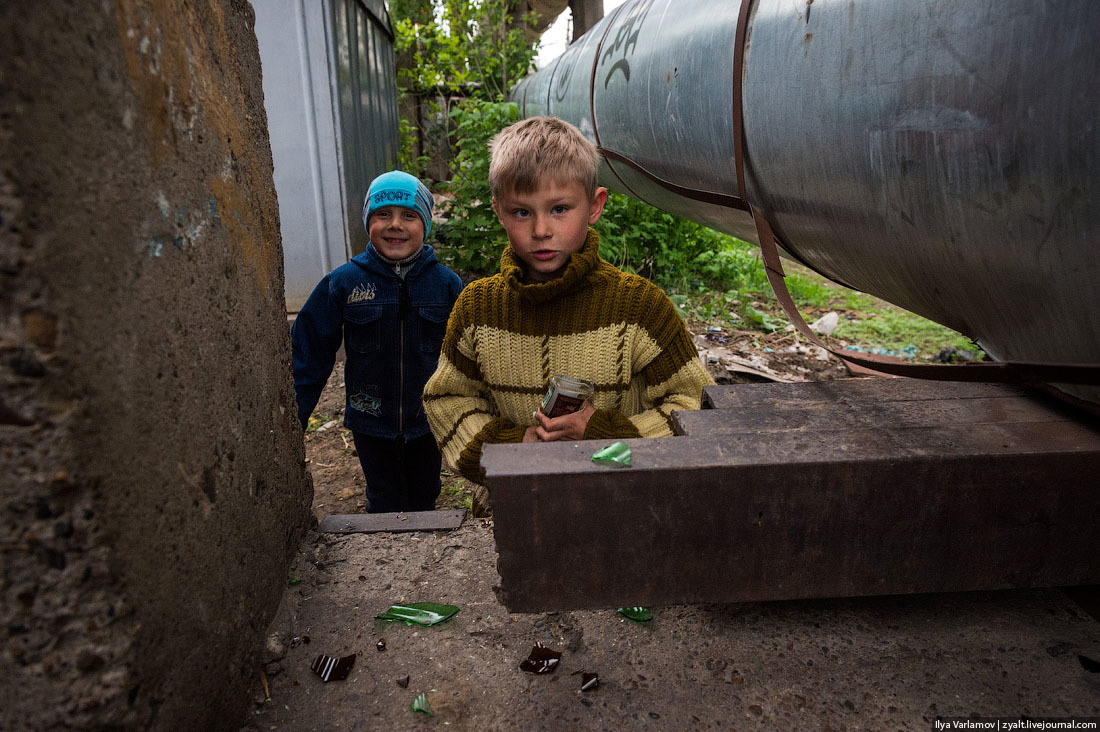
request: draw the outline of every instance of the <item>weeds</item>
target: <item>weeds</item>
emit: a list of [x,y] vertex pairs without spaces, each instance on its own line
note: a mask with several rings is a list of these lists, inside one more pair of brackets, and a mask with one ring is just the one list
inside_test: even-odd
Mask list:
[[437,503],[437,508],[464,509],[471,515],[473,511],[473,493],[472,489],[465,479],[445,470],[440,472],[443,484],[440,499]]

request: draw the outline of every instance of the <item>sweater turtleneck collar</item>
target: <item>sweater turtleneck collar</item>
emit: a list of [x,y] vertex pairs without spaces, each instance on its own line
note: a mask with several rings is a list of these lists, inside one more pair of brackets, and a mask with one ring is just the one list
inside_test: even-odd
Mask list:
[[510,246],[506,247],[501,257],[500,271],[508,288],[516,292],[522,301],[533,303],[541,303],[557,297],[574,289],[588,277],[599,263],[599,234],[590,227],[587,232],[585,242],[580,250],[572,254],[563,274],[559,277],[544,283],[524,283],[526,267]]

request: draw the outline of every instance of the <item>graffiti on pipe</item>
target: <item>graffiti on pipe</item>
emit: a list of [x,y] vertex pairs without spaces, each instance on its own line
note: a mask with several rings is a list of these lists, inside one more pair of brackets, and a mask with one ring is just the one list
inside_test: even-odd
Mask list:
[[604,88],[607,88],[616,71],[621,71],[626,81],[630,81],[630,65],[627,55],[633,53],[636,47],[642,25],[653,4],[654,0],[646,0],[632,7],[615,32],[613,37],[605,48],[600,63],[602,65],[615,58],[604,79]]

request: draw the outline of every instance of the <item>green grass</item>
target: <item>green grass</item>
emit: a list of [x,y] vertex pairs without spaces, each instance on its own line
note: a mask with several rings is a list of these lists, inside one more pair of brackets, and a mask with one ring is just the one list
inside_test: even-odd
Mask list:
[[473,494],[465,479],[457,476],[444,469],[440,474],[443,481],[440,505],[447,507],[462,508],[472,515],[473,505]]
[[855,308],[864,316],[851,320],[842,318],[833,334],[833,340],[845,340],[852,343],[898,351],[914,346],[920,359],[930,359],[946,348],[952,348],[969,351],[980,356],[981,350],[966,337],[953,330],[917,315],[872,299],[865,295],[861,297],[869,303],[863,307]]
[[[788,273],[786,284],[796,304],[809,323],[832,309],[840,314],[840,322],[828,342],[831,347],[842,348],[841,340],[864,350],[914,356],[918,360],[930,360],[946,348],[969,351],[981,359],[982,351],[962,334],[872,296],[845,288],[797,264],[785,263]],[[692,287],[669,291],[670,296],[682,315],[713,326],[771,333],[784,332],[790,323],[771,291],[755,246],[729,237],[719,239],[720,251],[697,257]]]

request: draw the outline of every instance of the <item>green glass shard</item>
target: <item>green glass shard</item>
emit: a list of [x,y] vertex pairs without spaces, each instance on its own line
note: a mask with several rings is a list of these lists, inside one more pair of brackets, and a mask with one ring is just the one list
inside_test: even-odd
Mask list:
[[383,613],[376,616],[376,618],[390,622],[404,622],[408,625],[415,625],[430,626],[443,622],[460,611],[457,606],[427,602],[416,603],[400,604],[391,606]]
[[653,619],[653,615],[651,611],[646,608],[638,606],[631,607],[619,608],[618,612],[626,618],[639,622],[649,621]]
[[415,712],[420,712],[432,717],[433,712],[425,694],[421,693],[416,697],[411,706],[411,710]]
[[631,467],[632,463],[631,452],[630,447],[624,442],[620,441],[599,450],[593,454],[591,460],[597,464],[606,465],[613,467]]

